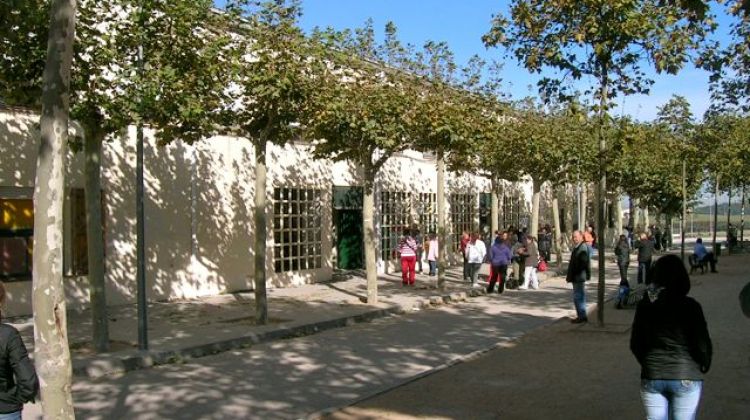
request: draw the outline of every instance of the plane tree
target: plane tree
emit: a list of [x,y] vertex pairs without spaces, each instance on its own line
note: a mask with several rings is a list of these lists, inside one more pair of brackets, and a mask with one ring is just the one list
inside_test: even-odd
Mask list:
[[[215,13],[212,1],[106,0],[82,0],[77,2],[77,22],[71,72],[70,101],[70,117],[82,127],[82,137],[71,141],[70,148],[85,155],[84,167],[88,266],[94,347],[98,352],[107,351],[109,343],[104,274],[104,236],[102,232],[101,177],[102,145],[107,140],[116,141],[125,128],[140,121],[152,124],[163,144],[177,138],[190,142],[215,132],[216,121],[214,109],[220,102],[225,80],[219,75],[224,71],[219,59],[227,38],[220,32],[230,15]],[[41,91],[41,70],[46,52],[44,45],[48,32],[45,21],[52,3],[42,0],[17,1],[9,10],[1,8],[13,25],[0,26],[0,35],[7,53],[0,56],[0,97],[9,104],[38,108]],[[146,51],[145,58],[141,61],[144,71],[139,71],[139,47]]]
[[66,307],[62,268],[62,228],[65,150],[68,134],[71,65],[76,24],[76,0],[54,0],[49,10],[49,22],[47,34],[48,46],[45,63],[43,67],[40,128],[41,134],[35,182],[37,186],[34,195],[34,216],[35,244],[33,263],[32,305],[34,312],[35,363],[41,384],[41,400],[42,410],[46,418],[75,419],[71,390],[72,368],[67,336]]
[[315,157],[350,162],[358,166],[361,172],[363,187],[363,223],[367,288],[367,303],[374,304],[378,302],[374,208],[375,181],[380,170],[391,156],[410,147],[413,139],[417,92],[412,77],[392,64],[401,57],[400,47],[394,43],[379,45],[375,40],[373,26],[369,23],[355,31],[336,32],[329,30],[315,35],[326,41],[328,69],[320,75],[305,120],[308,138],[313,140],[313,153]]
[[[596,133],[599,141],[598,202],[603,203],[606,192],[606,159],[609,152],[605,135],[608,122],[608,110],[616,96],[647,92],[653,81],[643,70],[646,62],[658,72],[676,73],[690,60],[690,53],[699,47],[714,24],[709,15],[656,0],[626,0],[614,2],[605,2],[597,0],[512,0],[509,15],[495,15],[490,30],[483,38],[486,46],[502,46],[525,67],[531,72],[538,73],[547,68],[558,70],[556,75],[542,78],[538,85],[543,97],[570,97],[565,87],[570,80],[580,80],[585,76],[595,81],[585,93],[593,96],[597,103],[595,110],[598,118]],[[599,252],[598,323],[604,324],[603,312],[605,269],[605,252]],[[599,206],[597,217],[598,237],[604,238],[604,206]]]

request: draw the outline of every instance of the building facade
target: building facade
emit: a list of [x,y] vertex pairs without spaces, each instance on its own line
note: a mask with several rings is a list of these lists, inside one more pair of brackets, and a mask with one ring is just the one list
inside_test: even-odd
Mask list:
[[[244,138],[219,136],[190,145],[177,140],[164,147],[157,146],[148,129],[144,148],[146,281],[149,301],[169,300],[248,290],[253,288],[254,257],[253,253],[254,235],[253,218],[255,153],[251,142]],[[335,269],[363,269],[361,173],[353,163],[312,159],[308,144],[300,142],[282,146],[268,145],[266,269],[269,287],[288,287],[330,279]],[[33,252],[33,196],[37,152],[39,141],[38,116],[24,110],[0,109],[0,279],[5,282],[9,295],[6,311],[7,316],[31,314],[31,256]],[[107,304],[116,305],[134,302],[136,293],[136,215],[135,194],[136,136],[134,127],[105,143],[102,158],[102,201],[104,232]],[[375,208],[378,272],[392,272],[398,268],[392,252],[404,227],[418,225],[424,234],[437,229],[437,181],[434,157],[409,150],[388,160],[376,181]],[[82,155],[69,152],[67,157],[64,226],[64,269],[66,294],[70,308],[84,308],[88,303],[85,201]],[[448,227],[453,244],[462,231],[489,227],[489,181],[469,174],[448,173],[446,185]],[[530,200],[530,187],[524,186],[501,200],[500,225],[522,225]]]

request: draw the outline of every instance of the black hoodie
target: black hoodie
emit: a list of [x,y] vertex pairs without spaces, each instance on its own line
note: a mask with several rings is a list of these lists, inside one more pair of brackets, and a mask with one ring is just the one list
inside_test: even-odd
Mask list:
[[0,324],[0,413],[11,413],[21,410],[24,402],[33,401],[39,390],[39,382],[33,365],[28,356],[27,351],[18,331],[12,326],[5,324]]

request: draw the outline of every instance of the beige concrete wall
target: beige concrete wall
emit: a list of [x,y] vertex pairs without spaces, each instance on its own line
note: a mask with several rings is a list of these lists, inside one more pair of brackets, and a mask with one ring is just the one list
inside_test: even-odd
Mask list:
[[[151,131],[145,130],[145,209],[146,279],[149,299],[160,300],[195,297],[253,288],[254,244],[253,214],[255,151],[250,140],[233,137],[215,137],[190,145],[177,141],[162,147],[157,146]],[[269,287],[287,287],[329,279],[333,270],[332,186],[362,186],[360,169],[350,163],[313,160],[307,145],[299,142],[283,146],[267,145],[268,176],[267,193],[268,232],[266,268]],[[107,300],[112,305],[134,302],[136,292],[136,207],[135,200],[136,132],[132,128],[108,140],[103,150],[102,181],[104,204]],[[321,205],[323,265],[320,269],[274,274],[273,189],[281,186],[319,189],[324,192]],[[23,112],[1,111],[0,116],[0,188],[33,188],[38,143],[37,116]],[[424,159],[419,152],[406,152],[388,160],[376,180],[379,190],[435,193],[437,189],[435,159]],[[8,282],[10,297],[7,309],[9,316],[31,312],[31,281]],[[489,191],[489,181],[470,175],[449,173],[447,177],[447,193]],[[84,278],[65,278],[66,292],[70,308],[82,308],[88,304],[88,283]],[[70,153],[66,184],[71,187],[83,187],[83,164],[81,156]],[[376,193],[376,217],[380,199]],[[386,268],[381,260],[378,267],[381,272]]]
[[[22,198],[33,198],[33,190],[35,181],[37,153],[40,144],[39,121],[39,115],[23,110],[1,110],[0,115],[0,192]],[[3,312],[4,316],[11,316],[31,313],[31,304],[32,282],[27,280],[5,282],[8,294]],[[72,187],[83,188],[83,163],[82,156],[69,151],[66,157],[66,187]],[[79,285],[76,279],[65,279],[65,292],[69,300],[75,300],[80,297]],[[76,135],[75,127],[71,127],[71,134]]]

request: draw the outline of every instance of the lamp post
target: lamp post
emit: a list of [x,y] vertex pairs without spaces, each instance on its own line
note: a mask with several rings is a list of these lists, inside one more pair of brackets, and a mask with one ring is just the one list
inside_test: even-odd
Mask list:
[[141,85],[138,108],[136,160],[136,247],[137,270],[136,272],[137,294],[138,338],[138,348],[142,351],[148,351],[147,314],[147,306],[145,276],[145,265],[144,190],[143,145],[144,141],[143,128],[143,99],[142,82],[144,70],[143,31],[145,27],[143,0],[139,1],[139,39],[137,63],[138,80]]

